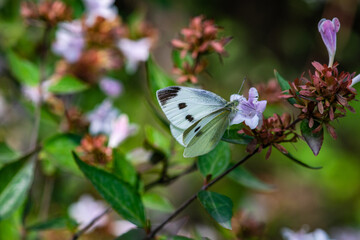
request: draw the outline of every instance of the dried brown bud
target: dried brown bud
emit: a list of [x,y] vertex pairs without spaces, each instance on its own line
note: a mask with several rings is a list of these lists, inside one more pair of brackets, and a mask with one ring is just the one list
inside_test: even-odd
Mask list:
[[22,2],[21,7],[21,14],[25,19],[30,20],[38,20],[43,21],[50,26],[55,26],[59,22],[71,20],[72,10],[61,1],[54,0],[56,1],[43,1],[39,3],[29,2]]
[[106,146],[107,139],[106,136],[102,135],[96,136],[95,137],[88,135],[87,135],[81,140],[81,144],[77,149],[80,155],[80,159],[89,164],[94,165],[105,165],[108,163],[112,161],[112,149]]

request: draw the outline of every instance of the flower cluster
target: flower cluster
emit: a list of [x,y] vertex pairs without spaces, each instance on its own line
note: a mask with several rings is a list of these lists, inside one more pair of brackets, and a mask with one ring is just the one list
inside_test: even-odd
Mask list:
[[89,132],[93,135],[104,134],[109,138],[108,145],[109,147],[114,148],[116,147],[128,137],[134,134],[137,128],[135,124],[130,124],[128,116],[125,114],[120,114],[119,110],[113,107],[111,100],[104,100],[101,104],[90,113],[88,115],[88,119],[90,123]]
[[181,29],[181,34],[183,35],[183,39],[172,39],[172,45],[177,49],[181,50],[181,56],[184,58],[189,52],[192,58],[196,59],[200,54],[205,54],[214,51],[220,54],[225,54],[224,46],[229,40],[229,38],[218,38],[219,27],[215,25],[213,20],[205,20],[203,16],[197,16],[192,19],[188,28]]
[[[224,37],[220,38],[218,34],[221,29],[220,27],[216,26],[213,20],[206,20],[203,15],[192,18],[188,27],[181,30],[182,37],[179,39],[173,39],[171,42],[173,47],[180,52],[180,57],[184,60],[179,66],[175,66],[174,71],[175,74],[179,75],[178,83],[189,81],[193,83],[197,83],[196,75],[203,71],[208,63],[205,60],[200,58],[204,55],[214,52],[224,56],[226,53],[224,46],[232,39],[229,37]],[[186,60],[186,57],[191,58]]]
[[299,108],[301,111],[299,118],[309,120],[309,127],[312,128],[314,124],[314,120],[321,124],[313,131],[316,132],[322,130],[322,124],[326,125],[332,137],[336,138],[336,136],[333,128],[330,124],[330,122],[340,117],[344,117],[347,109],[353,112],[355,111],[349,104],[355,97],[356,93],[355,89],[351,87],[352,81],[354,74],[343,72],[339,73],[337,67],[336,63],[331,67],[316,62],[312,62],[315,69],[314,73],[309,72],[309,79],[303,76],[290,83],[291,89],[287,90],[288,95],[283,95],[284,98],[294,98],[296,101],[295,107]]
[[282,98],[280,97],[282,94],[282,92],[281,88],[279,84],[275,79],[272,79],[266,83],[260,83],[255,85],[255,87],[258,91],[262,98],[267,100],[268,104],[279,104],[283,103]]
[[70,107],[69,109],[65,110],[65,118],[62,124],[62,128],[65,132],[69,132],[82,133],[87,132],[89,125],[89,123],[83,114],[78,108],[74,107]]
[[[136,25],[126,25],[118,14],[113,0],[100,1],[88,0],[83,0],[86,8],[85,14],[80,19],[65,19],[72,21],[60,22],[56,34],[56,38],[52,46],[53,53],[64,58],[57,63],[56,70],[56,74],[62,76],[69,74],[74,76],[85,82],[92,84],[98,83],[101,78],[105,76],[107,71],[112,70],[121,69],[126,63],[126,69],[128,73],[133,73],[137,68],[139,62],[146,61],[149,55],[150,48],[154,45],[157,38],[157,31],[140,19]],[[82,70],[87,68],[87,72]]]
[[261,127],[256,129],[250,129],[247,125],[237,133],[249,135],[254,139],[249,143],[247,147],[247,151],[251,153],[255,151],[258,146],[260,151],[266,147],[270,147],[266,155],[267,160],[271,156],[272,146],[273,146],[282,152],[286,154],[288,153],[284,147],[280,145],[280,143],[287,142],[296,142],[299,137],[295,131],[295,125],[291,125],[291,117],[289,113],[285,113],[280,116],[276,113],[271,117],[264,119]]
[[102,135],[94,136],[87,135],[81,140],[81,144],[77,149],[78,153],[79,152],[81,160],[89,164],[96,165],[105,165],[110,162],[112,161],[112,150],[111,148],[106,146],[106,142],[107,140],[106,136]]
[[30,20],[36,20],[43,21],[50,26],[55,26],[58,22],[66,21],[71,19],[71,9],[65,5],[62,1],[54,0],[56,1],[42,1],[38,3],[25,1],[21,3],[21,14],[25,19]]

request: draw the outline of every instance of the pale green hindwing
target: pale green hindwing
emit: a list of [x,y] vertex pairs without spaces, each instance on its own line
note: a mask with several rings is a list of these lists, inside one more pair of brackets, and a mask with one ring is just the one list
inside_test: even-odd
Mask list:
[[[183,141],[185,144],[184,157],[194,157],[205,154],[211,151],[218,143],[221,139],[223,135],[229,124],[229,120],[231,112],[230,109],[224,108],[223,109],[210,114],[206,116],[200,120],[184,131],[183,136]],[[189,141],[187,145],[185,142],[185,138],[188,142]],[[201,126],[202,122],[205,125]],[[190,135],[194,134],[194,136]]]

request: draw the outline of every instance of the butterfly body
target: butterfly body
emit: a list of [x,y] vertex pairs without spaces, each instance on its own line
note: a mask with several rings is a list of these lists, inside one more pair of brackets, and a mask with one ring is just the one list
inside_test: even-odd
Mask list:
[[162,109],[170,122],[170,129],[173,136],[179,143],[185,147],[184,153],[184,157],[194,157],[208,153],[216,146],[221,139],[231,120],[236,114],[238,110],[237,107],[239,103],[238,99],[230,102],[211,92],[205,90],[186,87],[172,86],[157,91],[157,98]]

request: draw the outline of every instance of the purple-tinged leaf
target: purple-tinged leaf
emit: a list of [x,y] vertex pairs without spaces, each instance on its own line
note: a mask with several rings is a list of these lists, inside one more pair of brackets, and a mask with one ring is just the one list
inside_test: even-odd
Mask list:
[[314,133],[314,130],[318,128],[320,125],[320,123],[316,121],[315,120],[311,129],[309,126],[309,121],[308,119],[304,119],[301,123],[300,127],[302,135],[307,143],[309,147],[310,147],[316,157],[318,155],[320,150],[323,143],[324,135],[323,129],[321,126],[321,130]]

